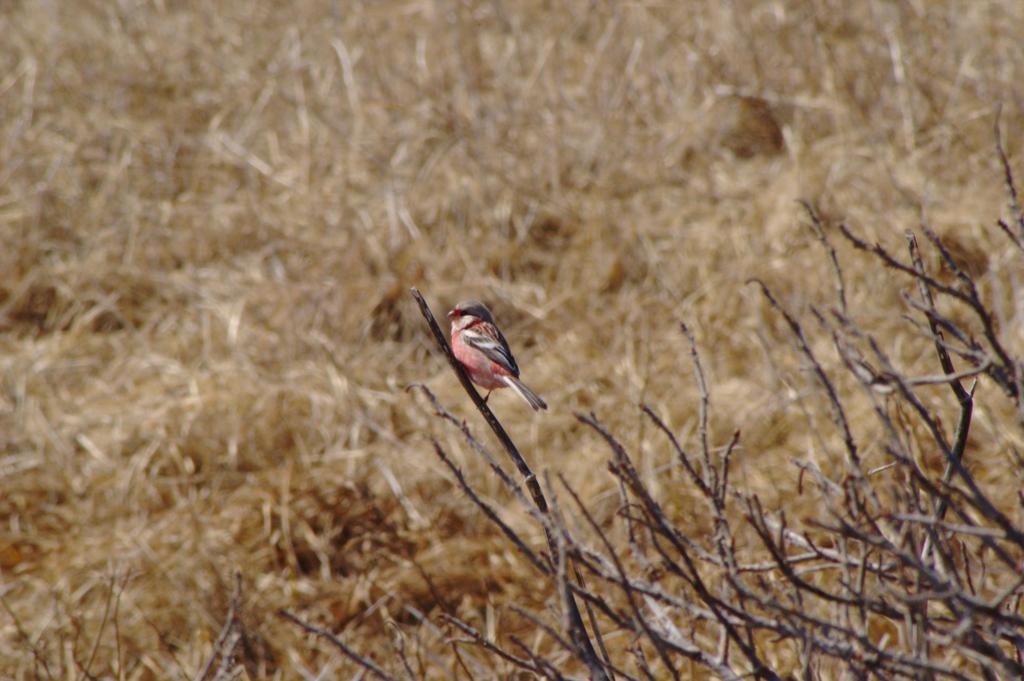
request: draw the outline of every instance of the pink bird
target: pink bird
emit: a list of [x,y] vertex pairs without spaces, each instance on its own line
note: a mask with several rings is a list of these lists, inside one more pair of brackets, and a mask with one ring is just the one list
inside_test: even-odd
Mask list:
[[482,302],[471,300],[458,303],[447,315],[451,322],[451,343],[454,354],[466,371],[472,382],[488,391],[486,400],[494,389],[510,387],[535,410],[546,409],[548,404],[519,380],[520,370],[504,337],[496,325],[488,308]]

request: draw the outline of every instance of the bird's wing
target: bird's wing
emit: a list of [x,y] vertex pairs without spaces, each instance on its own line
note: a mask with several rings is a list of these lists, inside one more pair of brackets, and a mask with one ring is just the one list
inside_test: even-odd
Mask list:
[[490,325],[483,324],[463,330],[462,337],[464,342],[483,353],[488,358],[507,370],[514,376],[519,377],[519,368],[505,339],[499,329]]

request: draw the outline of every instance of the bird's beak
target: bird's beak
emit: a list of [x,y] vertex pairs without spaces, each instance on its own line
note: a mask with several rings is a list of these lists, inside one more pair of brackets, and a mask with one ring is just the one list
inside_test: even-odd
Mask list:
[[453,309],[447,313],[447,317],[449,320],[454,319],[455,313],[456,315],[456,310]]

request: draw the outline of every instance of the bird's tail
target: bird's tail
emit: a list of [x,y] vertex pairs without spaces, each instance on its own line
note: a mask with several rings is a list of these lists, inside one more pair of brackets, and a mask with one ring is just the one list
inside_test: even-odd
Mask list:
[[510,387],[521,397],[535,410],[547,410],[547,405],[544,400],[537,395],[518,379],[511,376],[505,376],[504,381]]

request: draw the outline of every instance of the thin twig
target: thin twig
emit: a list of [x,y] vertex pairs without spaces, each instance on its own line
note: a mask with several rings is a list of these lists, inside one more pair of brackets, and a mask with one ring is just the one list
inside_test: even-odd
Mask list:
[[997,108],[994,124],[994,130],[997,152],[1003,168],[1005,182],[1009,198],[1009,207],[1018,223],[1019,238],[1024,238],[1024,212],[1021,208],[1011,166],[1008,159],[1003,143],[1000,121],[1002,109],[1001,103]]
[[233,590],[229,600],[229,610],[223,626],[212,648],[210,656],[201,671],[194,677],[195,681],[204,681],[210,673],[218,657],[225,659],[231,657],[240,637],[235,636],[228,646],[230,636],[239,628],[240,622],[239,615],[241,608],[242,579],[240,570],[234,573],[234,581]]
[[525,670],[533,672],[537,671],[535,667],[528,662],[509,653],[488,640],[478,631],[467,623],[449,614],[443,614],[443,619],[456,627],[468,635],[475,644],[514,665]]
[[397,681],[371,660],[358,654],[328,630],[311,624],[286,609],[278,610],[278,615],[296,624],[307,632],[327,641],[348,658],[367,671],[385,681]]
[[483,512],[485,516],[499,528],[506,537],[519,551],[532,564],[543,574],[548,575],[552,574],[552,568],[537,556],[508,524],[503,521],[495,510],[478,496],[465,478],[462,472],[447,455],[436,439],[433,443],[435,452],[440,459],[449,469],[464,492],[477,507]]
[[799,200],[800,205],[804,208],[810,219],[816,238],[825,250],[832,269],[836,284],[836,294],[840,302],[841,309],[845,315],[847,311],[847,304],[845,284],[843,275],[835,249],[828,239],[823,225],[817,213],[807,200]]

